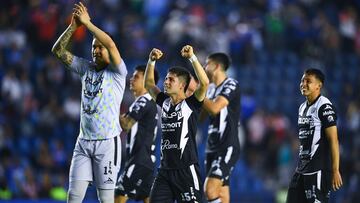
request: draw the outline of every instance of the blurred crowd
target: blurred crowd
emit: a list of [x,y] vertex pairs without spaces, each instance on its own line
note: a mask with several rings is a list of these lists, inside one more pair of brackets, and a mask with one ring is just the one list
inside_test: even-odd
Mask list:
[[[341,190],[332,194],[333,202],[347,203],[360,201],[360,94],[355,92],[360,89],[360,0],[342,1],[308,0],[93,0],[84,0],[94,23],[113,35],[131,74],[135,65],[146,62],[151,48],[156,47],[164,50],[164,59],[157,64],[162,77],[170,65],[190,66],[179,54],[181,46],[191,44],[202,62],[210,52],[225,52],[231,56],[233,64],[229,71],[240,82],[242,94],[241,105],[241,124],[242,156],[234,171],[231,187],[233,202],[282,202],[297,160],[298,147],[297,132],[297,116],[298,106],[303,100],[298,89],[303,69],[309,66],[322,69],[326,75],[324,94],[330,98],[337,108],[339,117],[338,124],[341,154],[341,170],[345,184]],[[68,181],[68,170],[75,141],[79,131],[80,97],[80,80],[51,55],[51,48],[57,38],[70,22],[74,0],[14,0],[1,2],[0,15],[0,199],[50,199],[65,200]],[[74,54],[91,59],[91,34],[81,27],[73,36],[71,49]],[[199,129],[199,157],[203,160],[206,137],[206,124]],[[130,92],[126,90],[121,110],[125,111],[133,99]]]

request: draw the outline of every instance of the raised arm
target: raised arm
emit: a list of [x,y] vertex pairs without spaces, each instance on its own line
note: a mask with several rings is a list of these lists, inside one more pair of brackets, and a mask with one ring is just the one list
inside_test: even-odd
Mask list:
[[160,89],[156,86],[154,76],[155,62],[161,58],[163,54],[161,51],[161,50],[155,48],[150,52],[149,57],[149,58],[144,75],[144,84],[145,88],[156,102],[156,96],[160,93]]
[[95,38],[101,42],[101,43],[109,52],[111,63],[115,65],[119,65],[120,64],[122,59],[114,41],[112,40],[110,36],[93,24],[86,8],[80,1],[79,4],[75,4],[74,13],[75,17],[93,34]]
[[337,128],[336,126],[333,126],[326,128],[325,131],[326,136],[329,142],[330,148],[331,157],[332,165],[332,187],[334,191],[338,190],[342,185],[343,184],[340,172],[339,171],[339,164],[340,160],[339,149],[339,145],[337,132]]
[[204,70],[204,69],[198,60],[195,54],[194,54],[192,46],[188,45],[187,45],[183,47],[181,51],[181,55],[185,58],[189,59],[192,65],[196,75],[199,80],[199,84],[196,90],[195,89],[194,95],[197,99],[199,101],[203,101],[206,95],[206,92],[209,84],[209,80]]
[[61,35],[57,40],[53,46],[51,50],[53,54],[65,64],[68,66],[70,66],[73,60],[74,55],[69,51],[68,52],[67,47],[69,43],[71,37],[76,30],[81,24],[81,22],[74,17],[74,15],[73,14],[71,21],[71,23],[67,28]]

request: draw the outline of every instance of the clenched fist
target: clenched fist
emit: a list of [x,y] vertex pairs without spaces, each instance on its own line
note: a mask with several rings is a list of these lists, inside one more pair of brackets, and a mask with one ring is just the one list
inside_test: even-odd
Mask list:
[[161,50],[154,48],[153,48],[149,55],[149,59],[152,61],[154,61],[159,60],[162,56],[163,54]]
[[194,55],[193,48],[193,47],[189,45],[185,45],[182,49],[181,51],[181,55],[185,58],[190,58]]

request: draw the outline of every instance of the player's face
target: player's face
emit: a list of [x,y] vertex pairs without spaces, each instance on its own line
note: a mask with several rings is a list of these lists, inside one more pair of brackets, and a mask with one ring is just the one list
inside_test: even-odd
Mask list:
[[205,70],[206,73],[209,79],[211,79],[214,74],[215,76],[215,71],[217,67],[217,64],[213,61],[210,59],[206,59]]
[[138,91],[142,89],[144,86],[144,76],[143,72],[139,71],[136,70],[133,74],[131,78],[130,79],[130,90],[134,91]]
[[309,96],[317,94],[319,94],[321,89],[322,84],[321,83],[314,75],[304,74],[302,77],[300,85],[300,90],[302,95],[305,96]]
[[182,92],[185,86],[184,82],[181,82],[179,78],[176,74],[170,73],[169,72],[165,78],[164,85],[164,92],[168,94],[178,94],[180,90]]
[[92,44],[92,54],[93,60],[96,64],[101,65],[105,65],[110,64],[110,59],[108,50],[100,43],[100,41],[95,38],[94,37]]

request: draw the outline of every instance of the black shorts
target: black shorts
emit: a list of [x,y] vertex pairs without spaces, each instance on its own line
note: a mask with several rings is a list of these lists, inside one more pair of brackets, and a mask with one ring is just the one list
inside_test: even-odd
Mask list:
[[293,176],[289,186],[287,198],[287,203],[312,203],[316,202],[327,203],[329,200],[331,185],[331,172],[319,171],[313,173],[305,174],[295,173]]
[[115,191],[115,196],[119,196],[120,195],[129,197],[131,199],[137,200],[142,200],[148,197],[149,197],[150,191],[154,178],[154,170],[148,168],[138,164],[130,164],[132,165],[127,166],[123,172],[120,176]]
[[194,164],[184,169],[178,169],[168,170],[160,168],[154,182],[150,195],[150,203],[172,203],[176,200],[178,203],[183,202],[190,203],[198,203],[202,202],[202,186],[199,174],[199,166]]
[[210,153],[207,153],[206,156],[205,162],[205,166],[207,177],[216,178],[220,179],[223,183],[223,186],[229,186],[229,178],[234,167],[240,156],[240,152],[239,149],[232,147],[228,147],[226,151],[222,151]]

